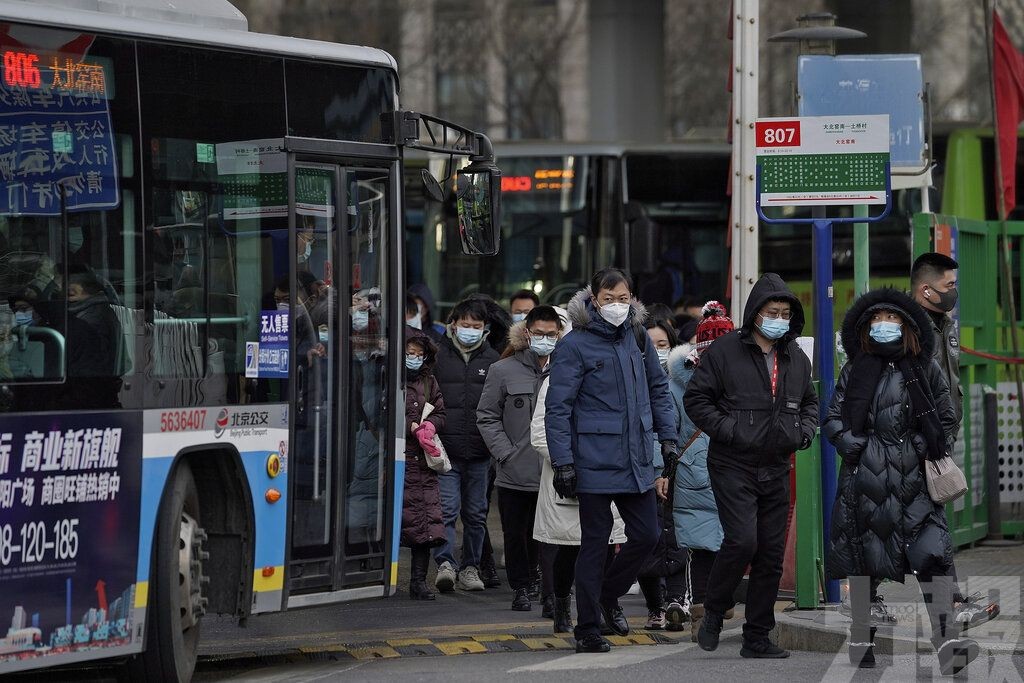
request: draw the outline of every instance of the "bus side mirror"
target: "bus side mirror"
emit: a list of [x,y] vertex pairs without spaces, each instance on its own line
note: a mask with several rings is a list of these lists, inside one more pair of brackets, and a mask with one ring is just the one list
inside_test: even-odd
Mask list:
[[498,253],[500,244],[501,216],[500,210],[501,190],[501,171],[492,164],[484,162],[475,162],[458,172],[456,187],[456,202],[463,253],[467,255],[494,255]]
[[629,254],[629,270],[636,274],[648,274],[653,273],[658,269],[657,257],[659,241],[659,225],[650,219],[642,205],[637,202],[631,201],[625,205],[625,218],[628,226]]

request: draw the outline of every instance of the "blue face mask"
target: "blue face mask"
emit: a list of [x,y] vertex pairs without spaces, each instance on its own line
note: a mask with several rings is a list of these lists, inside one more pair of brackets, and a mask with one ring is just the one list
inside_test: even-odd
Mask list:
[[869,336],[876,342],[883,344],[893,342],[902,338],[902,332],[901,325],[897,323],[888,321],[881,321],[870,324]]
[[412,355],[406,355],[405,364],[407,369],[413,371],[419,371],[423,365],[424,361],[423,357]]
[[33,322],[33,313],[30,311],[16,311],[14,316],[15,324],[16,326],[29,325]]
[[458,326],[456,329],[456,336],[460,343],[465,346],[472,346],[478,343],[482,338],[484,334],[484,330]]
[[551,354],[554,349],[557,341],[546,337],[535,337],[531,336],[530,347],[538,356],[545,357]]
[[514,324],[525,320],[528,314],[522,313],[513,313],[511,317]]
[[762,316],[762,322],[758,327],[761,332],[767,339],[776,340],[782,337],[789,331],[790,321],[782,318],[769,318]]

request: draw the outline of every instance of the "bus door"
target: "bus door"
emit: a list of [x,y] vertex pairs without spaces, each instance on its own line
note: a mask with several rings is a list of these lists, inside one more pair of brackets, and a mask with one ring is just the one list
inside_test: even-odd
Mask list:
[[304,161],[292,159],[289,182],[289,225],[294,244],[291,283],[292,370],[293,386],[292,443],[288,466],[291,483],[291,519],[289,576],[290,606],[356,597],[350,587],[382,587],[389,577],[389,455],[392,355],[388,342],[390,311],[405,304],[396,297],[387,260],[391,257],[392,173],[391,169]]

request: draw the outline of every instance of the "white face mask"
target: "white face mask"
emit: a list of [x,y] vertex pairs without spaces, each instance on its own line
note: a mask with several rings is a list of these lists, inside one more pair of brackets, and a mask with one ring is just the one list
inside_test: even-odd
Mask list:
[[308,261],[312,250],[310,242],[306,242],[304,252],[297,257],[299,262],[304,262]]
[[418,330],[422,330],[422,320],[419,316],[415,316],[415,317],[407,319],[406,323],[408,326]]
[[657,349],[657,353],[660,361],[663,366],[667,364],[670,352],[670,349]]
[[528,314],[522,313],[512,313],[512,319],[513,323],[517,323],[525,320]]
[[369,312],[365,310],[356,310],[352,312],[352,325],[354,330],[361,332],[368,328],[369,320]]
[[602,317],[613,326],[617,327],[624,323],[628,316],[630,311],[630,304],[626,303],[610,303],[600,307],[599,311]]
[[289,310],[290,306],[291,305],[287,302],[278,302],[277,305],[277,310],[285,311]]

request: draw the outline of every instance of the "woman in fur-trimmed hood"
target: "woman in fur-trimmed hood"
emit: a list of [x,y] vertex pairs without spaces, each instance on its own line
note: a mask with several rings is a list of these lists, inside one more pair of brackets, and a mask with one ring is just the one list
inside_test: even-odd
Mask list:
[[840,374],[822,431],[843,458],[829,536],[827,567],[830,578],[852,577],[850,597],[854,615],[850,657],[853,664],[873,663],[867,619],[872,587],[882,578],[903,582],[905,574],[913,573],[930,596],[928,607],[933,623],[933,641],[937,649],[956,638],[959,630],[951,616],[952,586],[949,571],[952,561],[952,545],[943,506],[932,501],[927,490],[922,462],[950,455],[958,427],[945,376],[933,358],[934,337],[926,312],[906,294],[886,287],[861,296],[847,312],[842,328],[842,342],[849,359]]

